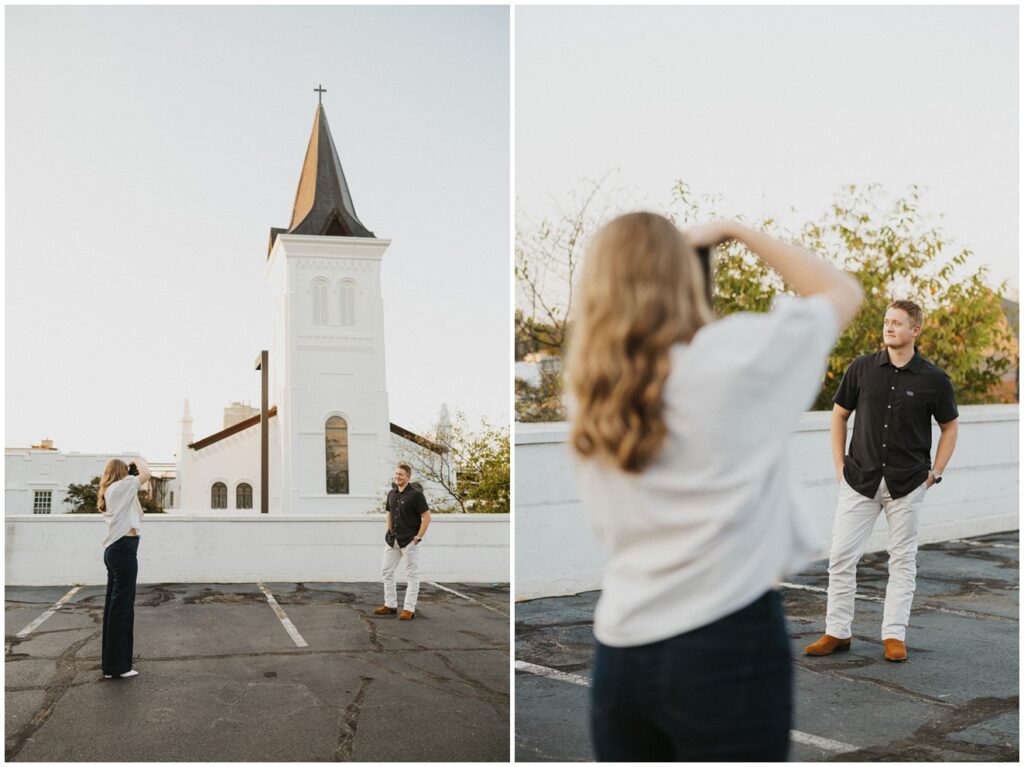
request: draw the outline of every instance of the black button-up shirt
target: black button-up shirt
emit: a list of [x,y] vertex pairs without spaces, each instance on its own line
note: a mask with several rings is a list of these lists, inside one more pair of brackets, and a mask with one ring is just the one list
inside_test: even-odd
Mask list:
[[883,476],[892,498],[906,496],[926,480],[931,466],[931,417],[941,424],[957,419],[958,415],[952,383],[946,373],[922,357],[916,347],[914,357],[902,368],[893,366],[886,349],[859,357],[849,366],[833,399],[839,406],[856,412],[852,438],[844,462],[844,476],[848,484],[862,495],[874,498]]
[[418,532],[421,524],[421,515],[429,509],[428,503],[423,493],[417,490],[410,482],[401,493],[395,486],[389,491],[386,501],[386,510],[390,512],[391,517],[390,521],[391,525],[390,531],[396,535],[399,546],[403,548],[411,542]]

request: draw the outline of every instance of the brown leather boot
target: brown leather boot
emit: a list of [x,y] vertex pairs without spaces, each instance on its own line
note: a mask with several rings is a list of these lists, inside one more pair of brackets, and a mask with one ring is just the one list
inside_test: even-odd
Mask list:
[[804,651],[806,655],[817,656],[826,656],[836,652],[845,652],[850,650],[851,644],[851,638],[840,639],[825,633],[821,638],[806,647]]
[[399,620],[412,620],[415,616],[415,612],[411,612],[407,610],[403,609],[399,616]]
[[385,605],[372,610],[375,615],[388,615],[398,613],[397,608],[389,607]]
[[884,655],[886,661],[899,662],[907,660],[907,653],[904,641],[896,639],[884,639],[883,642],[885,650]]

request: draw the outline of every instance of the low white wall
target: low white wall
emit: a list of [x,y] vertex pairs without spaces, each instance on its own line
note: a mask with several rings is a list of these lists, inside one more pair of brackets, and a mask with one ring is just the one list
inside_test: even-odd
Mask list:
[[[569,429],[566,423],[515,424],[516,599],[526,599],[575,593],[599,588],[604,556],[601,546],[593,536],[579,500],[573,464],[566,441]],[[959,436],[955,454],[945,471],[942,483],[927,494],[920,527],[921,544],[1019,528],[1019,405],[960,406]],[[818,511],[817,520],[825,540],[829,540],[838,491],[831,457],[829,412],[804,413],[796,429],[795,442],[803,488]],[[885,516],[881,514],[868,544],[868,551],[883,551],[886,546]],[[933,427],[933,452],[940,431]],[[827,547],[819,555],[827,557]]]
[[[279,516],[234,512],[230,514],[199,514],[147,515],[139,553],[139,583],[197,582],[222,583],[269,581],[379,582],[385,524],[384,515],[340,516]],[[98,515],[6,516],[5,569],[7,585],[58,585],[106,583],[102,544],[107,526]],[[420,560],[421,573],[424,580],[488,583],[509,581],[510,515],[484,514],[476,515],[433,515]],[[404,567],[399,568],[399,577],[404,579]]]

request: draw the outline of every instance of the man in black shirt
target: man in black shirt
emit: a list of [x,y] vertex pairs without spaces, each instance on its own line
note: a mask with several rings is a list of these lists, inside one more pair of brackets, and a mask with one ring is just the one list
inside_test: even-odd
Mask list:
[[[922,329],[922,310],[911,301],[896,301],[887,308],[884,323],[884,350],[857,358],[848,368],[835,395],[831,432],[833,453],[840,487],[829,564],[828,602],[825,635],[804,649],[807,655],[825,655],[849,649],[856,587],[856,568],[880,511],[885,513],[888,526],[889,575],[883,615],[882,636],[887,661],[906,660],[905,636],[916,582],[916,560],[919,511],[929,487],[939,482],[956,445],[958,412],[950,379],[942,370],[922,357],[914,344]],[[937,420],[941,433],[933,463],[931,459],[931,418]],[[845,450],[848,418],[855,409],[857,413],[848,455]]]
[[402,462],[395,467],[394,486],[388,494],[385,507],[387,512],[386,548],[383,557],[382,572],[385,588],[385,604],[373,610],[376,615],[389,615],[397,612],[397,590],[395,571],[400,561],[405,558],[407,583],[403,609],[399,617],[400,621],[414,619],[420,582],[418,566],[420,546],[430,522],[431,516],[425,495],[410,484],[412,470],[410,464]]

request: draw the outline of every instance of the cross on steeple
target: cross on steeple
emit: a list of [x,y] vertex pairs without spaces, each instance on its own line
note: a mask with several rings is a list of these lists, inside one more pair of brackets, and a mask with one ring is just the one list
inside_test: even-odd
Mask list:
[[318,92],[318,104],[322,104],[322,93],[327,90],[322,88],[322,84],[318,84],[318,88],[314,89],[315,92]]

